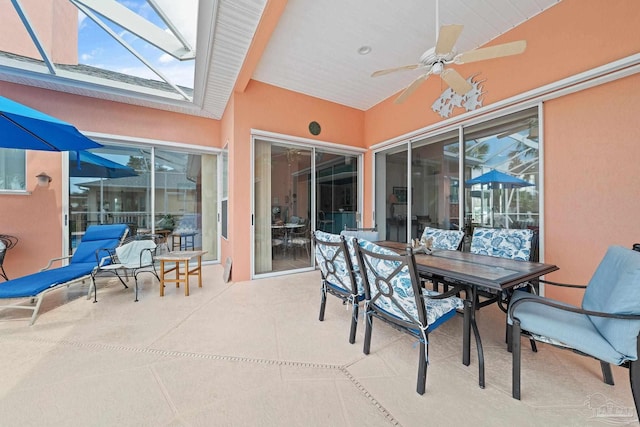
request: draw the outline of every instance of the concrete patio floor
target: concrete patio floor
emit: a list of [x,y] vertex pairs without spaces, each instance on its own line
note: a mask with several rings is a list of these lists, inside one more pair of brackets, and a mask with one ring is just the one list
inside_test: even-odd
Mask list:
[[453,426],[469,424],[476,426],[539,426],[638,425],[626,369],[614,367],[615,387],[604,385],[598,361],[542,345],[535,354],[523,340],[522,401],[511,399],[511,357],[504,345],[504,314],[493,306],[478,313],[486,360],[486,389],[478,388],[478,368],[474,345],[470,367],[461,364],[461,317],[452,320],[430,335],[430,362],[425,395],[415,393],[418,350],[413,339],[377,321],[374,325],[371,355],[362,354],[364,325],[361,320],[355,344],[348,344],[349,312],[335,297],[329,297],[324,322],[319,322],[320,278],[319,271],[251,281],[224,284],[221,265],[205,266],[203,289],[191,282],[191,296],[185,297],[182,289],[167,288],[164,298],[159,296],[158,282],[149,275],[141,275],[140,302],[134,303],[133,286],[125,290],[117,280],[100,279],[97,305],[86,299],[87,285],[64,288],[46,296],[37,323],[29,328],[27,311],[0,310],[0,426]]

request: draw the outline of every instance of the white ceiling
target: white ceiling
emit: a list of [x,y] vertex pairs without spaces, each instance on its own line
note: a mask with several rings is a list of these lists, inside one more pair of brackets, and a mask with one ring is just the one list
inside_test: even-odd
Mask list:
[[[436,0],[289,0],[252,78],[262,82],[362,110],[366,110],[403,89],[419,75],[419,70],[405,71],[375,78],[369,76],[376,70],[417,63],[419,57],[436,43]],[[62,91],[218,119],[222,117],[251,44],[267,0],[199,0],[199,7],[194,102],[129,93],[125,90],[110,90],[104,87],[75,83],[68,78],[45,77],[0,66],[0,79]],[[555,4],[561,0],[440,0],[439,24],[464,24],[464,29],[456,47],[461,52],[481,46]],[[373,50],[367,55],[358,54],[358,48],[367,45]]]
[[[420,56],[436,44],[436,0],[405,0],[399,1],[377,0],[289,0],[282,17],[253,76],[255,80],[363,110],[367,110],[407,86],[420,74],[420,70],[405,71],[374,78],[369,77],[373,71],[417,63]],[[439,6],[439,24],[463,24],[464,28],[456,47],[458,52],[463,52],[483,45],[555,4],[559,0],[441,0]],[[371,53],[363,56],[356,51],[363,45],[372,47]]]

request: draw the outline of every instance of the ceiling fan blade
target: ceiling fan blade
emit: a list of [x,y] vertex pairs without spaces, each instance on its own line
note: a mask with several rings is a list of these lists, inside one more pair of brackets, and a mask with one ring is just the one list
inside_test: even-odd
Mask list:
[[452,24],[454,25],[447,25],[441,26],[437,41],[435,48],[435,55],[445,55],[449,53],[453,50],[454,46],[458,39],[463,29],[463,25]]
[[417,78],[395,99],[394,103],[399,104],[405,101],[429,76],[429,73],[427,73],[422,75]]
[[477,49],[462,53],[455,58],[454,62],[460,64],[468,63],[485,60],[518,54],[524,52],[527,42],[524,40],[517,41],[489,47]]
[[405,70],[412,70],[417,68],[420,67],[420,64],[414,64],[410,65],[403,66],[387,69],[379,70],[372,73],[371,77],[376,77],[388,74],[393,72]]
[[453,91],[462,96],[469,92],[473,87],[470,83],[465,80],[456,70],[450,68],[444,70],[439,76],[450,86]]

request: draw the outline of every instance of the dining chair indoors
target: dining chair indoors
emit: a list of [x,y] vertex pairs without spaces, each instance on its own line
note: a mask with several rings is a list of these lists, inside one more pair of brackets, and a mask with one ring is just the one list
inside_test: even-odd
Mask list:
[[[406,254],[399,254],[368,241],[359,241],[357,246],[358,260],[364,280],[366,330],[363,350],[366,355],[370,353],[372,331],[374,317],[417,339],[420,347],[419,354],[417,386],[417,393],[421,394],[425,393],[428,358],[428,334],[456,315],[456,310],[464,308],[462,300],[456,297],[423,289],[418,275],[414,256],[410,248]],[[456,293],[455,288],[450,294]]]
[[577,287],[585,289],[581,307],[573,306],[562,302],[520,291],[514,293],[508,309],[508,321],[511,325],[512,357],[512,397],[519,400],[521,396],[521,334],[525,333],[532,339],[592,357],[600,361],[604,382],[610,385],[614,384],[610,364],[628,367],[631,387],[637,414],[640,408],[640,365],[638,359],[640,348],[640,253],[620,246],[610,246],[586,287],[546,281],[540,281],[553,286]]
[[316,262],[320,269],[322,278],[322,288],[319,320],[324,321],[327,294],[333,295],[342,300],[344,304],[352,307],[352,317],[349,337],[349,341],[352,345],[355,341],[359,309],[359,302],[364,299],[364,290],[361,276],[355,273],[353,262],[355,258],[354,239],[317,230],[313,234]]

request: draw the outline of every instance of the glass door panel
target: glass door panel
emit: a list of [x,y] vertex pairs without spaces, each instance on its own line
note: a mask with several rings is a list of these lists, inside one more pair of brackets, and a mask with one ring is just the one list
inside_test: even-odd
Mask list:
[[255,214],[254,235],[254,274],[259,274],[307,268],[312,267],[311,244],[312,211],[311,200],[311,163],[312,149],[289,145],[255,140],[255,157],[254,210]]
[[413,191],[412,208],[412,216],[417,223],[417,227],[412,227],[411,239],[419,238],[426,227],[445,229],[459,229],[459,155],[458,132],[454,131],[444,135],[440,135],[412,143],[411,179]]
[[316,228],[330,233],[339,234],[345,227],[350,228],[357,227],[361,217],[358,212],[358,160],[356,156],[331,153],[326,151],[316,150],[316,207],[317,211],[316,220]]
[[406,145],[381,152],[376,154],[375,160],[376,208],[376,223],[380,235],[386,240],[407,242],[408,237],[407,226],[410,222],[413,227],[417,227],[417,223],[407,221],[410,214],[408,202],[410,195],[407,190],[408,182],[408,155]]

